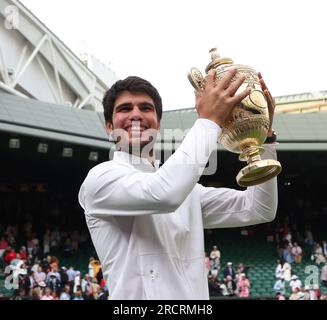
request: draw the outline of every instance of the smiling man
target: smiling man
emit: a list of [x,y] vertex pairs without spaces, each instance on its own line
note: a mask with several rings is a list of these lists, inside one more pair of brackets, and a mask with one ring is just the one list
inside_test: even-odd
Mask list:
[[[159,92],[147,81],[137,77],[129,77],[114,84],[108,91],[103,100],[106,128],[116,141],[116,151],[112,161],[104,162],[91,169],[81,187],[79,194],[79,201],[85,212],[86,221],[96,250],[102,265],[103,274],[108,284],[111,299],[209,299],[207,275],[204,261],[204,243],[203,228],[237,227],[267,222],[274,219],[277,208],[277,178],[243,191],[224,188],[206,188],[197,183],[203,172],[210,156],[214,150],[221,131],[221,126],[234,108],[250,93],[250,88],[238,94],[238,89],[244,81],[242,77],[231,83],[231,79],[236,75],[236,70],[231,70],[219,83],[215,84],[215,71],[211,70],[206,78],[206,87],[204,91],[196,94],[196,106],[198,118],[175,153],[159,168],[153,149],[162,114],[162,104]],[[268,90],[260,76],[261,85],[268,101],[271,123],[273,118],[274,103]],[[266,145],[263,157],[276,159],[276,153],[273,145]]]

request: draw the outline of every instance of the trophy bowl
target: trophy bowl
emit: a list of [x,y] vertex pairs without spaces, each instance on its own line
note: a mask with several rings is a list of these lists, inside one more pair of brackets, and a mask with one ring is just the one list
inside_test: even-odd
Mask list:
[[[216,84],[230,69],[237,68],[237,73],[230,82],[236,81],[240,76],[244,75],[245,79],[236,94],[250,87],[251,91],[249,95],[242,100],[240,104],[234,107],[232,112],[228,119],[222,125],[222,132],[219,139],[224,148],[234,153],[240,154],[239,159],[248,163],[238,174],[236,178],[238,185],[246,187],[256,185],[264,182],[278,175],[281,171],[282,167],[278,161],[271,159],[262,160],[261,155],[264,151],[263,145],[267,136],[270,124],[267,101],[261,87],[257,72],[252,68],[246,65],[234,64],[232,59],[224,57],[220,57],[216,48],[210,49],[211,61],[205,70],[207,74],[212,68],[216,69]],[[196,68],[192,68],[188,75],[188,79],[196,90],[204,90],[205,86],[205,79],[201,72]]]

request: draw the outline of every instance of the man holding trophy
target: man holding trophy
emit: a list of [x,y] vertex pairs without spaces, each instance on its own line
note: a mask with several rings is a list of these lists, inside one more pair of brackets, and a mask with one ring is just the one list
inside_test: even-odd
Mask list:
[[[274,142],[272,123],[275,104],[260,74],[251,80],[246,73],[240,74],[238,67],[230,67],[222,76],[216,63],[217,55],[213,55],[212,66],[204,78],[197,70],[192,69],[189,78],[196,89],[196,107],[198,118],[175,153],[160,167],[155,159],[153,150],[156,134],[160,127],[162,108],[160,95],[148,81],[137,77],[129,77],[114,84],[106,93],[103,102],[107,132],[116,140],[116,150],[112,161],[105,162],[91,169],[79,191],[79,201],[85,212],[86,221],[96,250],[102,265],[103,274],[109,287],[110,299],[151,299],[160,300],[191,299],[195,300],[209,299],[207,275],[204,262],[204,243],[203,228],[218,228],[237,227],[269,222],[275,218],[277,207],[277,176],[279,169],[274,143],[264,144],[266,137],[270,135],[270,142]],[[197,183],[202,174],[211,154],[215,149],[218,140],[234,152],[239,153],[248,164],[247,168],[238,179],[240,185],[252,185],[243,191],[223,188],[207,188]],[[244,122],[250,124],[241,131]],[[245,130],[252,131],[252,136]]]

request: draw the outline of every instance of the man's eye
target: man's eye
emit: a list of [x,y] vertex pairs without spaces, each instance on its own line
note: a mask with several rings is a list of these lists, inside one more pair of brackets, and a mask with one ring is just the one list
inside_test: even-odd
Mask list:
[[152,111],[153,110],[152,106],[144,106],[142,109],[146,111]]
[[119,108],[118,112],[125,112],[129,111],[130,108],[126,106],[127,107],[123,107]]

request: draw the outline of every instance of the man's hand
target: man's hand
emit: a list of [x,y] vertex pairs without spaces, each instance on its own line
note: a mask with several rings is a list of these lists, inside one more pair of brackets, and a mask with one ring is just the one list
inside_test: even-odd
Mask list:
[[267,87],[264,81],[260,72],[258,72],[258,75],[261,87],[266,98],[268,106],[268,110],[269,114],[270,124],[267,136],[272,136],[273,132],[272,126],[273,122],[275,107],[275,101]]
[[250,92],[252,88],[247,88],[239,94],[235,94],[245,80],[245,76],[242,76],[232,83],[231,80],[237,72],[237,69],[232,69],[228,71],[220,81],[216,85],[216,69],[210,70],[205,79],[205,90],[195,92],[196,98],[196,108],[200,119],[201,118],[205,118],[213,121],[222,126],[232,112],[233,108],[241,102]]

